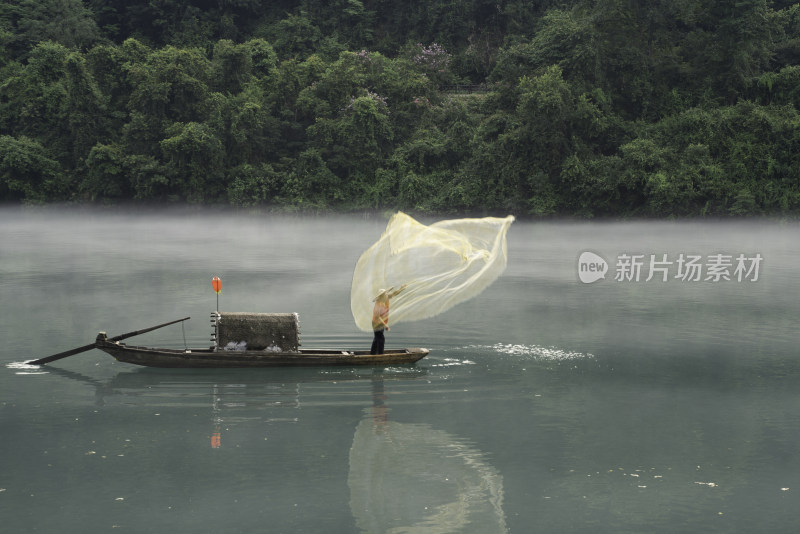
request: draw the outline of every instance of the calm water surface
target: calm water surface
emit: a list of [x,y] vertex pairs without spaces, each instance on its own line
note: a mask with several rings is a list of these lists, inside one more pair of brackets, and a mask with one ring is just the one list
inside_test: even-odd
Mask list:
[[[0,514],[6,532],[229,532],[435,532],[496,533],[787,532],[796,529],[800,499],[800,410],[798,225],[767,222],[514,223],[508,237],[509,265],[505,274],[481,296],[426,322],[398,324],[387,336],[387,346],[427,346],[432,354],[414,366],[370,369],[338,368],[180,371],[136,368],[93,350],[38,369],[19,363],[92,342],[98,330],[114,335],[190,315],[192,320],[135,338],[137,343],[179,347],[208,345],[210,313],[217,307],[210,278],[221,276],[220,310],[300,312],[304,347],[368,347],[371,339],[356,329],[348,306],[351,275],[358,256],[379,237],[387,221],[361,218],[297,218],[188,212],[144,215],[4,209],[0,211],[0,297],[2,304],[0,366]],[[578,256],[588,249],[609,262],[607,277],[589,285],[579,281]],[[677,278],[680,254],[701,256],[703,280],[696,282]],[[624,256],[642,256],[641,279],[615,281],[617,265]],[[732,257],[727,280],[703,279],[719,254]],[[737,256],[762,258],[757,272],[736,280]],[[651,254],[668,273],[647,281]]]

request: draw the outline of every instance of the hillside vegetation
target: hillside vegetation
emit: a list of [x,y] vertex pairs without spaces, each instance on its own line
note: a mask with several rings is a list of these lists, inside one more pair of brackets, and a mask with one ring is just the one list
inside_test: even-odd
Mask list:
[[[402,209],[417,212],[592,216],[798,215],[800,205],[800,3],[758,1],[642,0],[423,0],[191,1],[7,0],[0,5],[0,202],[198,203],[308,210]],[[455,84],[479,86],[477,93],[452,89]]]

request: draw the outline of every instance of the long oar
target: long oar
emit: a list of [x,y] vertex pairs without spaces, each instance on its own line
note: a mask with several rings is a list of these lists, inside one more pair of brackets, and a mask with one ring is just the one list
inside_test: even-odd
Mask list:
[[[97,344],[93,343],[92,344],[80,347],[63,352],[39,359],[27,362],[30,365],[42,365],[83,352],[94,349]],[[123,334],[109,339],[110,342],[118,341],[170,325],[190,319],[190,316],[151,327]]]

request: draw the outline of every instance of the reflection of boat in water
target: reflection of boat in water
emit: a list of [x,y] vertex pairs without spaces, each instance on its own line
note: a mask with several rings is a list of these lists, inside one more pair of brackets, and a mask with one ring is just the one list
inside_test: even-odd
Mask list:
[[[399,407],[405,413],[418,413],[419,403],[416,391],[429,389],[430,369],[400,366],[387,369],[361,368],[278,368],[269,373],[253,373],[245,369],[228,369],[211,372],[190,369],[171,371],[149,368],[123,368],[113,376],[102,380],[52,366],[48,372],[94,389],[98,408],[124,426],[124,413],[137,418],[144,414],[154,414],[154,422],[137,427],[142,443],[154,455],[164,454],[160,447],[174,445],[175,428],[182,439],[219,452],[221,465],[239,461],[245,470],[248,462],[274,458],[293,469],[275,467],[272,489],[282,494],[298,491],[297,498],[307,498],[314,478],[296,486],[297,473],[311,463],[339,493],[349,487],[349,504],[358,532],[459,532],[506,533],[503,505],[503,479],[484,454],[468,441],[425,424],[389,421],[390,410]],[[346,492],[337,501],[337,511],[349,506]],[[324,452],[328,459],[308,451]],[[361,419],[354,429],[351,420]],[[341,468],[349,458],[349,468]]]
[[246,369],[233,368],[217,370],[213,374],[201,369],[186,369],[167,372],[156,368],[129,368],[116,374],[110,379],[102,380],[58,367],[47,367],[47,373],[78,382],[94,387],[98,405],[103,405],[108,398],[123,397],[128,404],[138,397],[147,397],[147,404],[156,407],[176,407],[195,408],[207,405],[209,395],[213,394],[213,388],[221,388],[224,393],[240,399],[244,392],[249,402],[242,404],[237,400],[231,403],[236,406],[266,406],[275,404],[275,393],[280,392],[293,398],[297,395],[311,401],[321,386],[350,382],[374,381],[376,376],[386,382],[414,380],[428,375],[428,369],[413,366],[392,368],[387,372],[380,368],[311,368],[293,367],[277,368],[267,374],[250,372]]
[[341,391],[361,390],[359,383],[380,381],[399,384],[428,376],[428,369],[412,366],[383,368],[344,367],[330,368],[311,368],[295,367],[275,368],[271,373],[253,373],[246,369],[220,369],[213,373],[200,369],[183,369],[166,371],[154,368],[129,368],[116,374],[111,379],[102,380],[58,367],[48,367],[47,373],[84,384],[94,389],[95,404],[99,407],[128,406],[146,406],[188,420],[206,412],[213,422],[212,446],[220,447],[224,432],[239,428],[247,430],[265,425],[297,423],[302,417],[302,409],[341,403],[350,404],[353,398]]
[[485,533],[507,533],[502,503],[503,499],[502,476],[483,457],[482,453],[463,441],[444,431],[435,429],[426,424],[415,424],[381,420],[377,422],[374,418],[365,418],[357,427],[350,453],[350,468],[348,483],[351,493],[351,510],[361,532],[441,533],[462,532],[469,524],[469,531]]

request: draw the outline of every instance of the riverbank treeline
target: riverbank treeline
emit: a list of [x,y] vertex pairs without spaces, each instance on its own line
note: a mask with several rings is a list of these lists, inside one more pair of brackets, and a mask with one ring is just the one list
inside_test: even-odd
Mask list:
[[420,212],[473,212],[587,216],[649,216],[798,214],[800,203],[800,4],[776,1],[622,0],[429,0],[414,2],[375,0],[227,1],[179,0],[147,1],[9,0],[0,5],[0,202],[189,202],[304,209],[402,209]]

